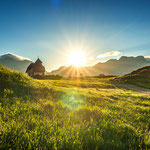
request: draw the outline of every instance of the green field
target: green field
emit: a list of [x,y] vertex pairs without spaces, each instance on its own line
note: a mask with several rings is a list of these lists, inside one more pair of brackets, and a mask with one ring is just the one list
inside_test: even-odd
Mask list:
[[125,150],[150,149],[150,96],[144,95],[130,91],[116,88],[115,86],[106,81],[110,79],[94,78],[50,80],[36,80],[14,71],[12,71],[3,67],[0,67],[0,149],[27,149],[72,150]]

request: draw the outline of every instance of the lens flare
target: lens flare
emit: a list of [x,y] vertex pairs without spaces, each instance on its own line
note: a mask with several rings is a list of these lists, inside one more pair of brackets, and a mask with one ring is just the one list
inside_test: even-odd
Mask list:
[[75,90],[71,90],[73,91],[68,92],[68,94],[64,94],[61,98],[60,96],[60,100],[62,104],[64,106],[64,110],[65,109],[69,111],[73,111],[72,112],[76,111],[85,105],[85,101],[81,95],[80,97],[80,94]]

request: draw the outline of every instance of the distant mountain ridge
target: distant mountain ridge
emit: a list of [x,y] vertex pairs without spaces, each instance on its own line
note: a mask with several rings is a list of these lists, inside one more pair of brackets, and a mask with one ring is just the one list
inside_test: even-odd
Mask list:
[[30,59],[26,58],[16,55],[10,53],[6,53],[8,54],[0,55],[0,65],[5,66],[13,70],[22,71],[20,72],[25,72],[27,68],[32,61]]
[[115,59],[111,59],[104,63],[97,63],[96,65],[87,67],[83,67],[77,68],[73,66],[65,67],[66,66],[61,67],[57,70],[51,72],[50,74],[53,75],[59,75],[67,77],[85,76],[96,76],[100,74],[113,75],[123,75],[132,72],[132,71],[147,65],[150,65],[150,61],[149,61],[142,56],[132,57],[122,56],[119,60]]

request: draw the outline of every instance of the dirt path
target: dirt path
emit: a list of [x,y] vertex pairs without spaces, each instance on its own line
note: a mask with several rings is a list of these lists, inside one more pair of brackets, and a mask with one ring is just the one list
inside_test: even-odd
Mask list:
[[123,84],[116,82],[111,82],[111,84],[113,84],[118,88],[122,88],[127,90],[131,90],[135,92],[137,92],[143,94],[150,95],[150,89],[147,89],[139,87],[129,84],[125,84],[121,83]]

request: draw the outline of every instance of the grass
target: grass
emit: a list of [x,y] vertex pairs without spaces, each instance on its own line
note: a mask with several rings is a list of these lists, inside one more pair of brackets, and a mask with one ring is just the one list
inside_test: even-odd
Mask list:
[[82,150],[125,150],[148,149],[150,146],[150,102],[150,97],[148,96],[121,89],[117,89],[112,85],[105,82],[109,79],[87,78],[81,80],[77,79],[47,80],[38,80],[32,79],[22,74],[0,66],[0,149],[49,149],[58,150],[62,149],[75,150],[77,149]]

